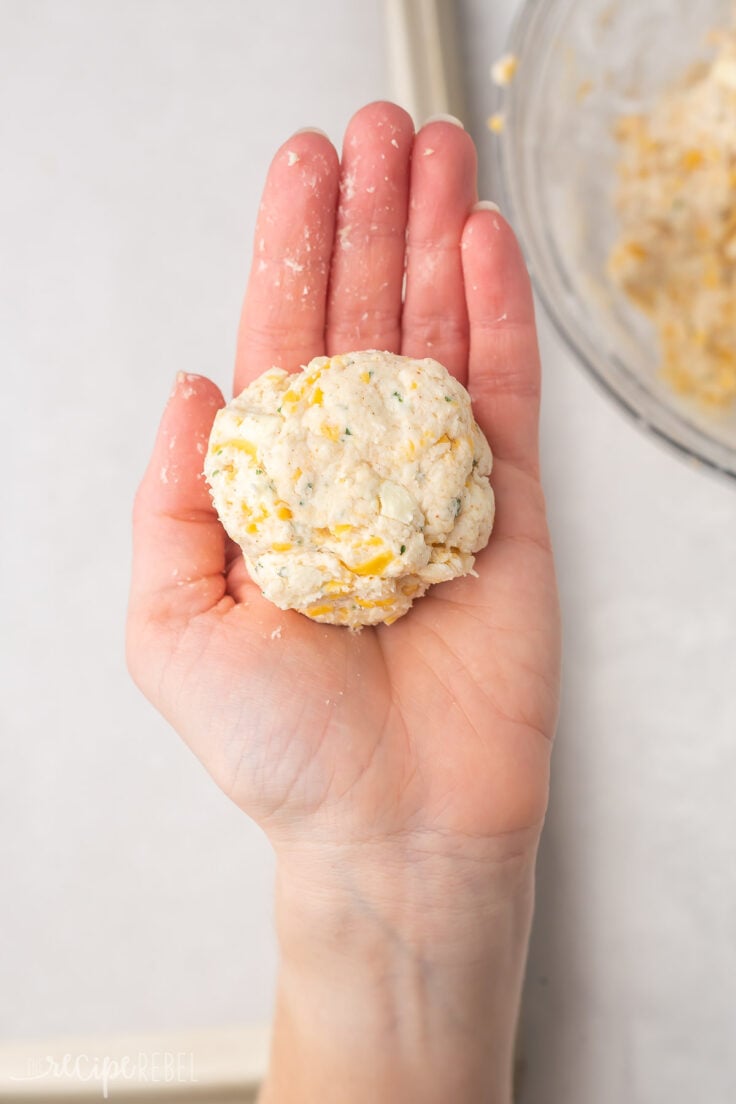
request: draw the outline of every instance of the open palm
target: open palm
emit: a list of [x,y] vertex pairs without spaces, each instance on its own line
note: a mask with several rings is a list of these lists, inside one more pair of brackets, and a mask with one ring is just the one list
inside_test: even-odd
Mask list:
[[496,528],[471,577],[436,586],[399,622],[355,634],[276,609],[262,598],[216,518],[202,476],[203,453],[215,411],[224,402],[215,385],[199,375],[179,378],[163,418],[152,460],[136,500],[134,569],[128,631],[129,664],[140,687],[180,732],[222,788],[264,828],[276,846],[294,842],[355,844],[407,837],[497,841],[539,831],[546,803],[549,749],[557,711],[559,646],[556,591],[537,464],[539,368],[530,286],[514,236],[498,212],[475,207],[476,155],[469,135],[450,122],[431,121],[415,137],[409,116],[393,105],[379,103],[360,110],[348,126],[341,160],[321,132],[298,132],[279,150],[271,166],[258,218],[253,263],[240,329],[234,391],[274,364],[293,372],[315,356],[373,348],[440,360],[467,386],[495,456]]

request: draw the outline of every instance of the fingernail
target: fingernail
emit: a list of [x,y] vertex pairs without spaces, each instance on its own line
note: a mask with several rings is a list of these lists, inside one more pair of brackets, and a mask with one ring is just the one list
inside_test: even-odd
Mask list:
[[492,211],[500,214],[500,208],[495,202],[487,200],[482,200],[474,204],[472,208],[472,212],[481,211]]
[[169,398],[173,398],[181,389],[186,388],[183,394],[183,398],[190,398],[194,393],[194,388],[198,382],[205,378],[198,374],[189,373],[182,371],[177,371],[174,382]]
[[310,133],[317,134],[329,139],[329,137],[325,131],[319,128],[313,127],[305,127],[299,129],[295,131],[293,136]]
[[173,398],[177,391],[184,381],[185,373],[181,371],[177,371],[175,377],[169,396],[169,401]]
[[431,116],[426,119],[424,125],[437,122],[445,122],[456,126],[464,130],[464,126],[460,119],[450,114],[439,113]]
[[185,371],[177,371],[175,379],[175,387],[186,383],[189,384],[194,384],[206,378],[200,374],[184,372]]

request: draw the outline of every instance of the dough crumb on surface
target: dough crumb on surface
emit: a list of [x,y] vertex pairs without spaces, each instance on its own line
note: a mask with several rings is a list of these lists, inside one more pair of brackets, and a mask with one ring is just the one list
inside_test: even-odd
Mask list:
[[229,536],[241,546],[248,571],[266,598],[282,609],[293,609],[317,621],[354,628],[396,621],[430,585],[473,573],[474,556],[489,540],[494,514],[494,496],[488,479],[492,464],[490,447],[474,420],[468,392],[438,363],[371,350],[315,359],[294,375],[274,367],[261,375],[216,415],[205,461],[205,473],[217,512]]
[[518,66],[518,59],[514,54],[507,53],[495,61],[491,67],[491,78],[494,84],[501,87],[508,86],[512,81],[516,73]]

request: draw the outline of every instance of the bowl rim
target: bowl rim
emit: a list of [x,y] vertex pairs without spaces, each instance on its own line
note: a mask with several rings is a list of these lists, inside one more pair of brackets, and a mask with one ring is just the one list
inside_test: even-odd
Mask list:
[[[561,296],[556,300],[536,273],[537,250],[533,234],[528,233],[522,208],[515,200],[515,185],[507,128],[499,134],[494,134],[492,144],[492,166],[501,191],[501,206],[516,232],[527,263],[534,288],[545,311],[555,330],[597,387],[612,399],[617,407],[637,426],[695,468],[704,468],[731,482],[736,480],[736,449],[730,462],[726,457],[722,460],[712,452],[728,452],[728,446],[709,437],[697,427],[687,424],[676,409],[663,407],[661,421],[654,412],[646,415],[616,387],[586,350],[582,334],[568,315]],[[557,0],[524,0],[513,21],[508,35],[505,52],[518,57],[523,57],[531,27],[556,5]],[[703,452],[678,439],[665,423],[672,419],[684,426],[688,435],[695,435],[703,440]],[[513,118],[514,86],[514,81],[503,90],[503,114]]]

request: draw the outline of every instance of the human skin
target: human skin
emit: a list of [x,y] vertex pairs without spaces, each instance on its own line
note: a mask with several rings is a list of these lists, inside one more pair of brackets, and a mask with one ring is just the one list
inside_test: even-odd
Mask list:
[[278,150],[269,172],[257,222],[253,262],[239,330],[234,391],[274,364],[293,372],[315,356],[372,348],[439,360],[465,384],[494,454],[495,526],[489,545],[476,559],[478,575],[435,586],[397,623],[353,633],[277,609],[263,599],[215,515],[201,471],[213,415],[225,401],[214,383],[201,376],[177,377],[134,509],[134,560],[128,624],[128,663],[137,684],[183,737],[225,793],[263,828],[276,853],[276,927],[281,954],[270,1066],[261,1104],[308,1102],[506,1104],[511,1100],[513,1044],[533,904],[534,862],[547,802],[550,751],[558,707],[559,622],[554,570],[539,476],[537,436],[540,376],[531,291],[520,251],[507,222],[496,211],[476,208],[476,154],[469,134],[447,121],[429,121],[415,137],[410,117],[394,104],[374,103],[355,114],[347,129],[341,158],[321,132],[299,131]]

